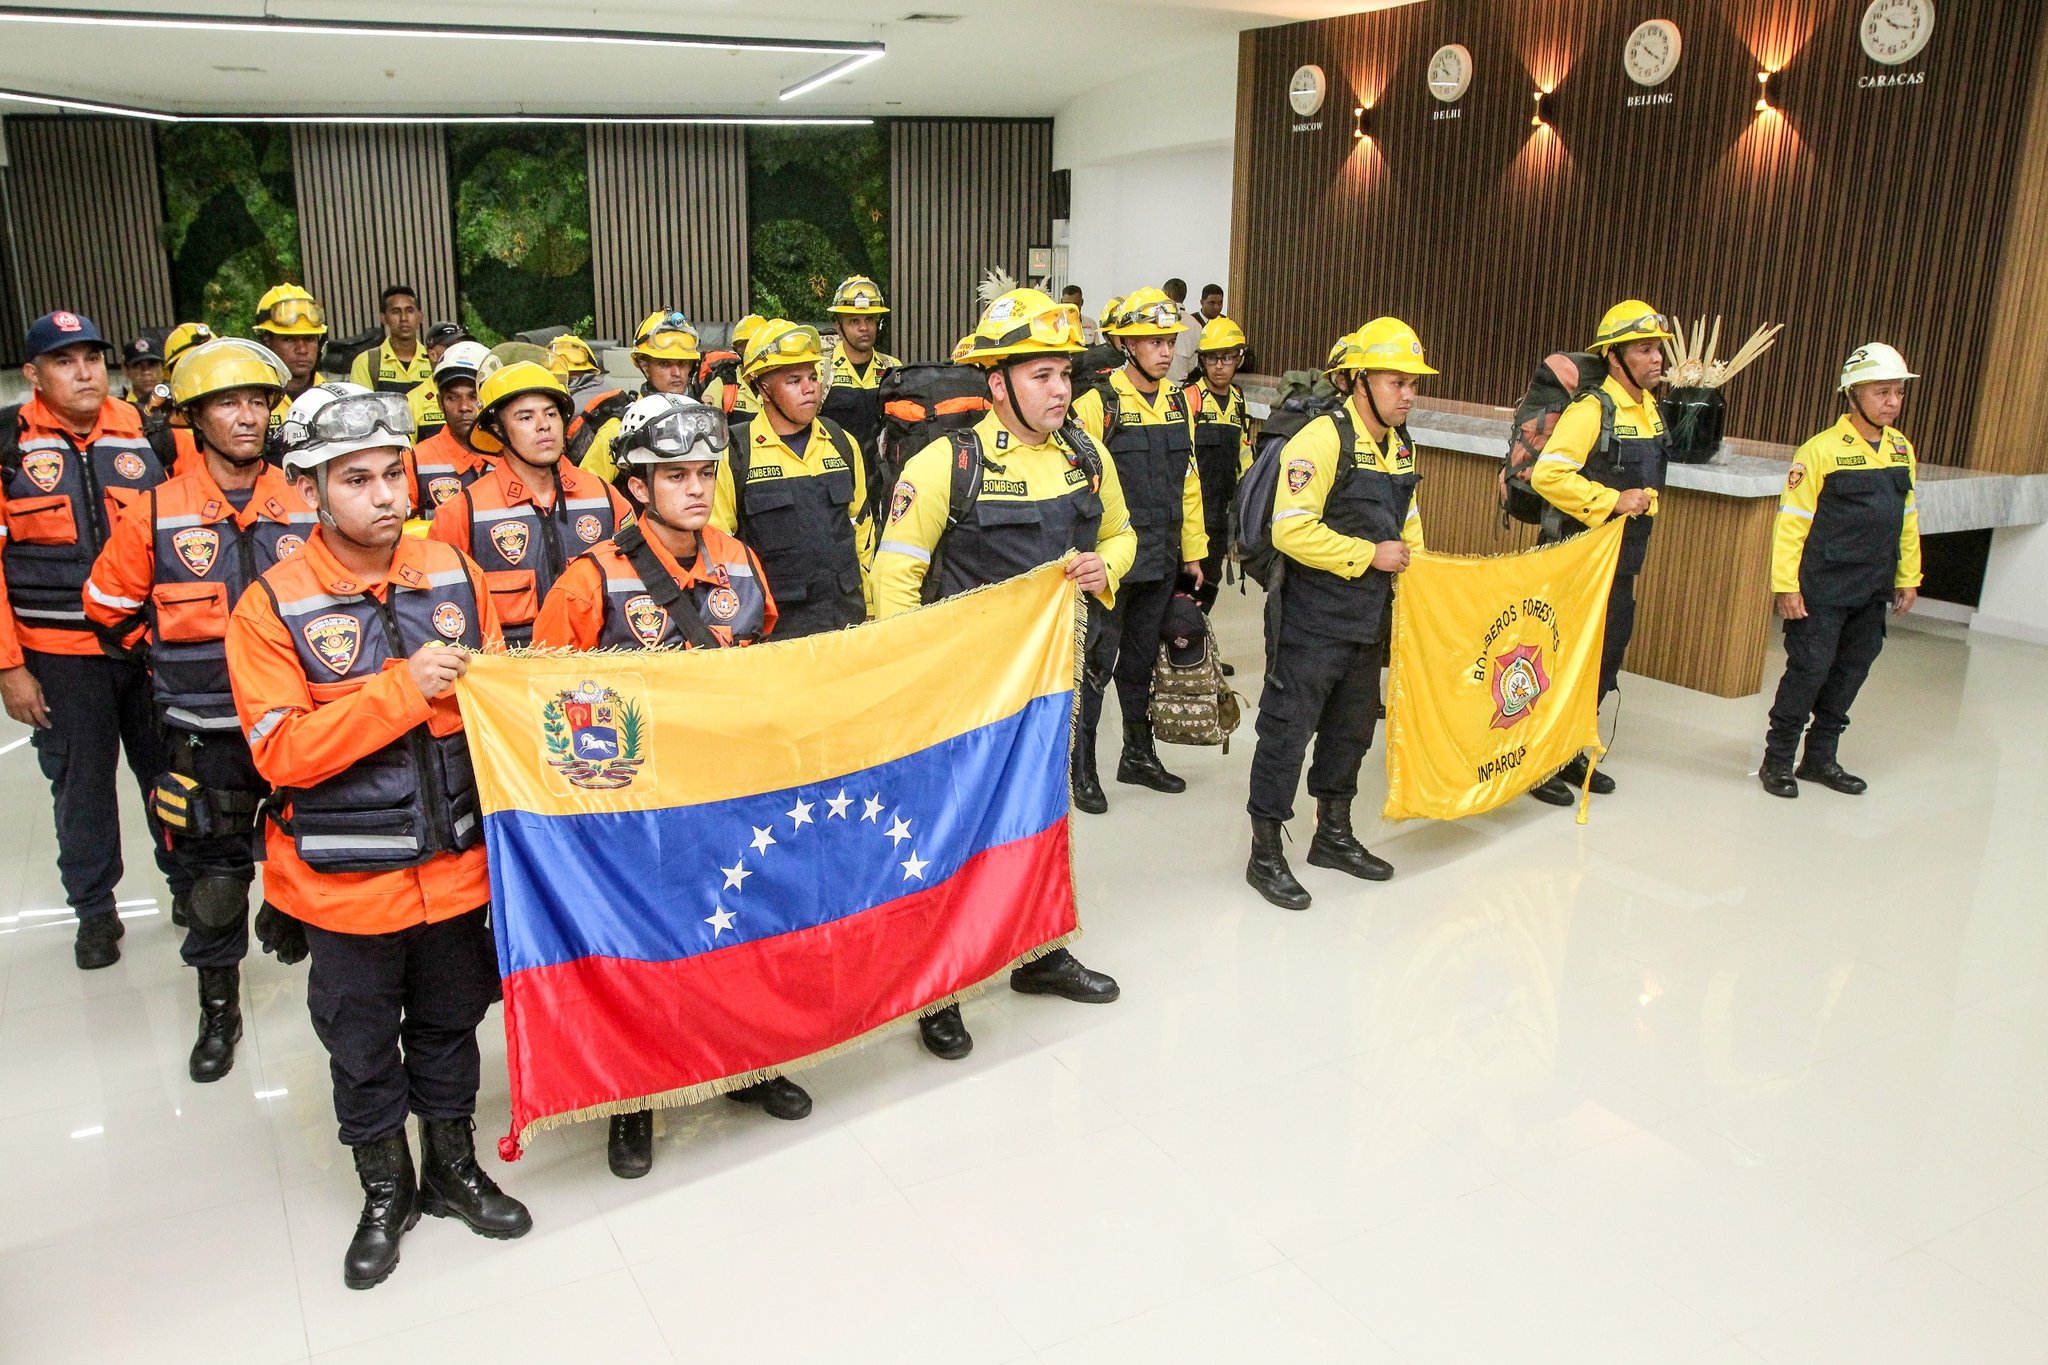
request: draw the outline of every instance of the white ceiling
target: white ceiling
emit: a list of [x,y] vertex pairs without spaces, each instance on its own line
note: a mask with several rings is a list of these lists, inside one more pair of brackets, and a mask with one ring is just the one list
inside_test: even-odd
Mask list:
[[[1402,0],[792,0],[678,0],[574,5],[541,0],[436,0],[431,5],[373,0],[121,0],[93,9],[376,21],[615,29],[887,43],[888,56],[810,94],[784,103],[777,92],[839,60],[831,56],[447,39],[176,32],[0,23],[0,87],[181,112],[458,114],[466,113],[1050,116],[1071,99],[1128,71],[1157,67],[1241,29],[1379,7]],[[961,16],[951,24],[906,23],[904,17],[917,11]],[[2,101],[0,112],[30,112]]]

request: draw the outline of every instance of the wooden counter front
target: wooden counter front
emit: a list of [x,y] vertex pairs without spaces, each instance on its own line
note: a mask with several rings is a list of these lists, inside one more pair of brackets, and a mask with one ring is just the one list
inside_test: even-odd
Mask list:
[[[1637,618],[1624,670],[1723,697],[1746,697],[1760,692],[1772,614],[1769,569],[1776,500],[1669,488],[1660,493],[1658,523],[1638,586]],[[1497,508],[1501,459],[1418,445],[1418,464],[1423,476],[1418,489],[1426,542],[1433,549],[1460,554],[1498,554],[1535,545],[1537,529],[1514,521],[1503,530]]]

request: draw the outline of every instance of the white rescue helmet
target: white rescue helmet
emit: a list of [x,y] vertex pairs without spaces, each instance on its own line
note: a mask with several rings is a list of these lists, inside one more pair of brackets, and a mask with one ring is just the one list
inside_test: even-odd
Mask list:
[[365,450],[383,448],[404,449],[412,446],[413,426],[409,406],[404,394],[377,392],[347,381],[332,381],[311,387],[293,401],[277,434],[287,475],[311,471],[338,458]]
[[1912,380],[1920,377],[1909,370],[1906,360],[1896,348],[1882,342],[1872,342],[1859,347],[1844,362],[1840,376],[1840,389],[1845,392],[1855,386],[1871,382]]
[[620,418],[619,432],[613,444],[613,456],[624,465],[648,466],[685,462],[718,462],[724,460],[730,439],[726,419],[720,410],[683,395],[654,392],[633,402]]

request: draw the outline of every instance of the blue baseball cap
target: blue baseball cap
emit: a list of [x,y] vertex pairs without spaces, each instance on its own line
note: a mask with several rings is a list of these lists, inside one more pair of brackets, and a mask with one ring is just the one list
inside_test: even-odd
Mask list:
[[92,321],[82,315],[66,310],[57,310],[36,319],[29,327],[24,344],[24,356],[28,361],[57,350],[80,343],[91,343],[110,353],[114,348],[105,341]]

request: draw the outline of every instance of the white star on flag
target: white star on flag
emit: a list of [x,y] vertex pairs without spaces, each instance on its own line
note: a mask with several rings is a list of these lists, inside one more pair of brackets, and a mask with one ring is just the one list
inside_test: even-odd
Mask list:
[[714,927],[714,939],[720,937],[725,930],[733,927],[734,913],[726,910],[721,907],[715,907],[714,914],[704,921]]
[[753,873],[743,867],[743,859],[737,860],[733,867],[720,869],[725,875],[724,889],[743,889],[743,881]]
[[827,804],[830,816],[836,818],[846,818],[851,801],[842,788],[836,798],[828,799]]
[[912,857],[900,865],[904,868],[906,881],[912,878],[923,880],[924,869],[929,866],[929,862],[920,858],[914,850]]
[[878,793],[866,800],[862,821],[875,821],[884,810],[884,806],[880,799]]
[[753,827],[754,838],[750,843],[756,854],[765,852],[766,848],[777,843],[769,828]]
[[792,820],[794,829],[813,822],[810,812],[813,808],[812,803],[799,800],[794,809],[787,813]]
[[894,843],[899,844],[910,837],[909,823],[899,816],[894,818],[886,834]]

